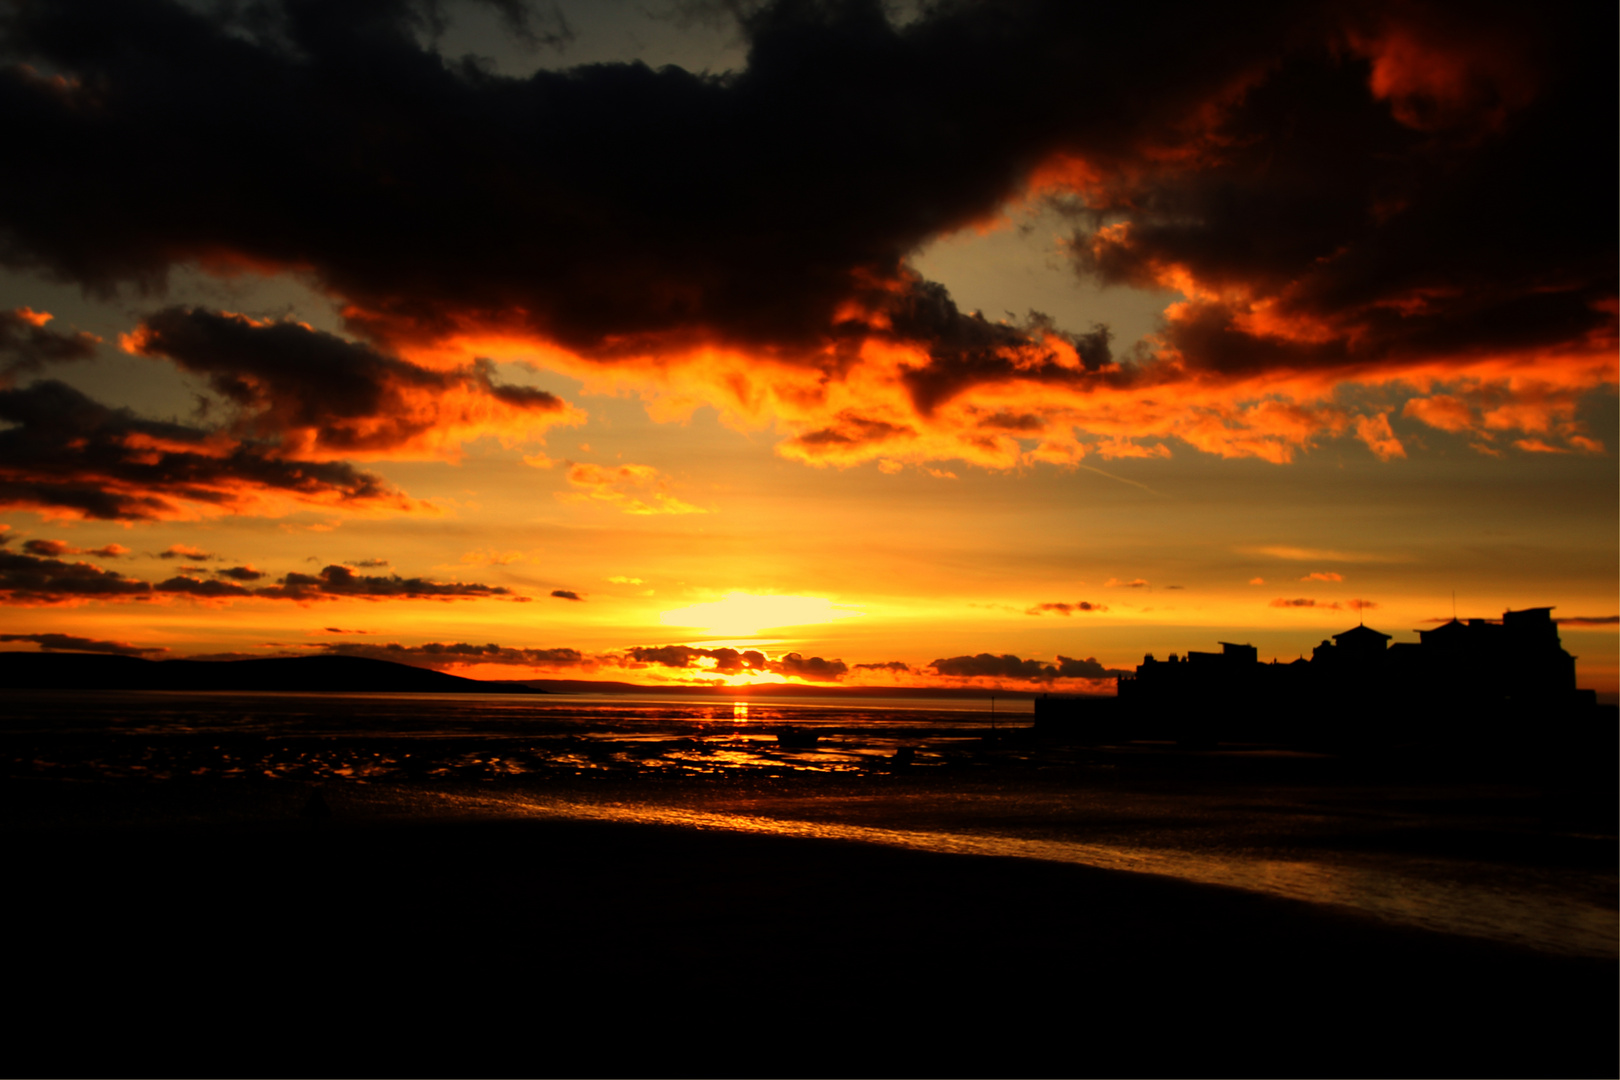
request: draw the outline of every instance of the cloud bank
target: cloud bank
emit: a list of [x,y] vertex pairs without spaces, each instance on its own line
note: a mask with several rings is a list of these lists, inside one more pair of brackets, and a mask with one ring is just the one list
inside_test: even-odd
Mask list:
[[[1487,452],[1603,452],[1575,418],[1579,397],[1615,381],[1617,290],[1612,13],[1588,5],[1330,4],[938,5],[897,26],[877,1],[764,3],[739,17],[748,67],[722,77],[612,63],[512,78],[438,56],[419,43],[425,11],[401,0],[347,6],[304,0],[205,9],[164,0],[67,0],[12,8],[0,28],[10,66],[0,73],[0,112],[19,153],[0,166],[0,261],[100,292],[158,289],[175,267],[297,273],[336,301],[356,341],[218,312],[170,308],[147,317],[128,345],[199,375],[232,406],[233,468],[194,490],[218,503],[243,482],[316,500],[385,500],[361,475],[313,472],[335,456],[449,454],[467,431],[530,432],[571,414],[550,394],[495,384],[479,357],[524,357],[603,387],[634,388],[667,420],[709,403],[738,425],[779,427],[781,454],[818,465],[958,459],[993,467],[1171,453],[1172,445],[1284,463],[1324,438],[1355,438],[1384,461],[1408,452],[1390,418],[1468,437]],[[1083,279],[1179,293],[1156,342],[1119,354],[1106,327],[1061,328],[1037,312],[999,323],[965,312],[905,261],[927,241],[1044,199],[1071,215],[1066,253]],[[179,494],[154,481],[104,503],[49,477],[21,477],[0,498],[111,517],[167,514]],[[6,332],[20,363],[46,362],[21,323]],[[623,488],[582,476],[584,497],[637,498]],[[174,431],[168,443],[194,453],[202,434]],[[297,460],[306,490],[273,473]]]

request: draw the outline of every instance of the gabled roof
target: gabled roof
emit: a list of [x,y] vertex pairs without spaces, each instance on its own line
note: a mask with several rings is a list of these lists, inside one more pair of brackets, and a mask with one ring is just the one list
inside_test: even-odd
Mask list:
[[1426,642],[1432,640],[1440,642],[1465,639],[1468,635],[1469,627],[1454,617],[1452,620],[1436,627],[1418,631],[1420,638]]
[[1384,634],[1363,625],[1332,636],[1334,641],[1340,645],[1362,646],[1376,643],[1382,648],[1384,642],[1390,640],[1392,635]]

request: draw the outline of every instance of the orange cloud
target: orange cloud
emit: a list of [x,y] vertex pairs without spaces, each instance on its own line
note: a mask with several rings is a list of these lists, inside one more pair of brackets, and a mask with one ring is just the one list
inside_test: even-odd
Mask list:
[[1417,419],[1432,427],[1453,433],[1474,430],[1479,422],[1472,408],[1460,399],[1450,395],[1437,395],[1427,398],[1411,398],[1404,405],[1401,415]]
[[571,465],[566,478],[577,490],[557,493],[559,499],[572,502],[602,502],[616,507],[626,513],[638,515],[708,513],[706,509],[683,501],[669,492],[669,478],[651,466],[632,464],[610,466],[585,463]]
[[1406,456],[1404,447],[1395,436],[1389,424],[1386,413],[1356,417],[1355,424],[1357,435],[1381,461],[1388,461],[1393,458]]

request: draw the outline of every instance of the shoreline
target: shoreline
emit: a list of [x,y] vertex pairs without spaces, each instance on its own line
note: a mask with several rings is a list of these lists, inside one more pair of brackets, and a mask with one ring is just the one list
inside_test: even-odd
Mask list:
[[[1116,871],[1291,900],[1396,926],[1517,946],[1548,954],[1620,961],[1615,874],[1602,862],[1613,842],[1574,834],[1521,837],[1515,850],[1475,829],[1455,830],[1448,839],[1431,818],[1413,849],[1408,821],[1399,816],[1385,826],[1385,838],[1362,834],[1350,848],[1336,832],[1283,834],[1297,807],[1282,803],[1282,823],[1255,820],[1238,836],[1227,826],[1195,828],[1183,835],[1108,825],[1107,815],[1210,815],[1209,799],[1190,792],[1152,800],[1135,793],[1077,791],[1025,783],[1009,794],[1006,780],[976,788],[960,781],[943,789],[929,777],[890,776],[853,781],[805,777],[763,786],[591,782],[567,788],[553,783],[417,784],[380,782],[305,784],[266,781],[98,782],[10,781],[5,831],[111,831],[210,827],[272,829],[303,825],[313,797],[331,827],[536,821],[615,824],[829,840],[932,853],[1022,859]],[[1510,793],[1476,789],[1461,794],[1502,804]],[[1316,812],[1330,811],[1331,790],[1317,792]],[[1348,814],[1365,819],[1369,808],[1352,799]],[[1488,840],[1492,862],[1478,861]],[[1238,790],[1227,794],[1243,800],[1257,794]]]
[[[590,1075],[1077,1075],[1614,1075],[1617,964],[1390,926],[1318,905],[1145,875],[1021,859],[931,853],[843,841],[604,822],[399,816],[364,819],[58,825],[7,829],[3,838],[18,890],[16,914],[39,934],[16,957],[24,985],[90,988],[77,1018],[115,1027],[152,1023],[161,1006],[138,993],[155,969],[181,970],[220,998],[189,1000],[184,1023],[207,1023],[263,1056],[221,1062],[184,1043],[144,1053],[76,1046],[55,1062],[31,1056],[25,1070],[44,1073],[500,1073],[509,1022],[565,1045],[515,1072]],[[307,1063],[308,1037],[340,1012],[368,1053]],[[884,1040],[863,1058],[848,1039],[875,1026]],[[269,972],[291,969],[295,994]],[[396,1046],[412,1023],[431,1024]]]
[[[1328,901],[1365,867],[1392,904],[1450,904],[1444,891],[1417,897],[1410,883],[1467,886],[1459,904],[1520,890],[1528,917],[1556,923],[1563,909],[1533,910],[1537,897],[1558,892],[1614,910],[1613,775],[1555,785],[1532,761],[1494,772],[1328,756],[1147,747],[972,750],[929,766],[879,761],[859,772],[795,771],[793,753],[748,756],[725,742],[670,769],[647,765],[693,740],[675,732],[594,745],[562,735],[550,757],[522,756],[533,737],[447,729],[382,737],[316,717],[307,731],[254,711],[265,731],[233,735],[231,709],[193,729],[161,717],[126,732],[103,724],[10,734],[12,772],[0,786],[0,845],[11,873],[17,979],[33,993],[18,1026],[31,1034],[20,1071],[42,1074],[1059,1075],[1616,1075],[1620,964],[1614,956],[1563,955],[1375,919]],[[1005,854],[1044,845],[1159,854],[1278,874],[1289,860],[1314,860],[1320,873],[1298,899],[1164,875]],[[974,839],[976,855],[858,842],[882,831]],[[567,803],[619,820],[534,816]],[[315,791],[332,816],[303,816]],[[296,764],[298,771],[265,775],[262,761]],[[736,831],[745,817],[768,831]]]

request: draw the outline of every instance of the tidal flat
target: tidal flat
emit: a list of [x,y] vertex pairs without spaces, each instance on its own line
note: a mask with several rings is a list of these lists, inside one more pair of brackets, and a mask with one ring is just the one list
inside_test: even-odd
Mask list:
[[[1252,746],[1186,753],[1162,744],[1092,747],[1029,739],[1023,718],[886,703],[880,708],[613,701],[488,701],[376,696],[18,694],[0,729],[19,978],[35,988],[24,1040],[30,1072],[760,1075],[1613,1075],[1616,1071],[1616,851],[1613,773],[1525,757],[1482,762],[1341,758]],[[819,734],[814,747],[784,747],[782,729]]]

